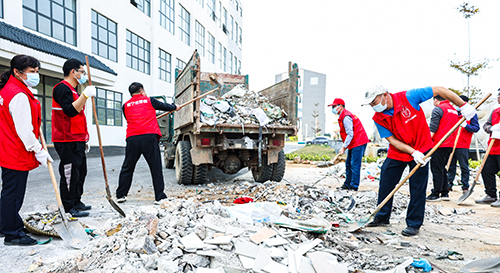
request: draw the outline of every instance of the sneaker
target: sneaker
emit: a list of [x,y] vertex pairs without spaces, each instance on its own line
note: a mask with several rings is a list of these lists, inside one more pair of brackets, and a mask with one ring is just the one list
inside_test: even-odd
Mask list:
[[25,237],[15,238],[7,238],[7,236],[4,240],[4,244],[7,245],[25,245],[23,246],[35,245],[39,242],[27,235],[23,236]]
[[348,186],[349,185],[343,184],[342,186],[337,188],[337,190],[349,190],[352,188]]
[[419,229],[417,228],[411,227],[407,227],[403,230],[402,230],[401,234],[405,236],[414,236],[418,234],[419,233]]
[[498,200],[490,204],[490,206],[495,207],[500,207],[500,200]]
[[164,201],[168,200],[165,198],[160,200],[154,201],[155,206],[156,205],[161,205]]
[[89,205],[85,205],[84,203],[80,202],[79,204],[74,206],[74,208],[78,211],[84,211],[91,210],[91,206]]
[[74,208],[72,208],[72,209],[68,211],[72,216],[73,217],[79,218],[80,217],[85,217],[89,216],[89,212],[79,211]]
[[441,201],[441,198],[439,196],[433,195],[429,195],[426,199],[426,201],[432,202],[436,202]]
[[479,199],[475,200],[475,203],[480,204],[490,204],[498,200],[497,199],[496,197],[492,197],[488,195],[486,195],[483,199]]
[[367,224],[367,227],[373,227],[382,226],[386,226],[390,224],[389,220],[380,220],[380,219],[375,217],[373,221]]
[[120,203],[124,203],[126,201],[126,197],[124,195],[123,197],[117,198],[117,202]]
[[444,201],[450,201],[450,198],[448,194],[442,194],[441,196],[441,200]]

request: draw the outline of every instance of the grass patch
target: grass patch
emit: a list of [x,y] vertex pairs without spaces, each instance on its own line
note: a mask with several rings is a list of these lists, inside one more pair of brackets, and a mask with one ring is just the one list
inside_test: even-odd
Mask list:
[[298,150],[288,154],[285,155],[288,160],[292,160],[299,155],[302,160],[320,161],[325,160],[331,160],[336,154],[334,149],[328,146],[318,145],[307,145]]

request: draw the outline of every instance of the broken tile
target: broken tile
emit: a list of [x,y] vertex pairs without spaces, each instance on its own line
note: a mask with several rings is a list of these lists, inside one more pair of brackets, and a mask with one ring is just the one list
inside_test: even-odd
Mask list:
[[258,244],[259,244],[264,240],[272,237],[276,235],[277,233],[274,231],[268,228],[264,227],[265,228],[260,229],[257,233],[251,236],[250,235],[250,240],[255,243]]

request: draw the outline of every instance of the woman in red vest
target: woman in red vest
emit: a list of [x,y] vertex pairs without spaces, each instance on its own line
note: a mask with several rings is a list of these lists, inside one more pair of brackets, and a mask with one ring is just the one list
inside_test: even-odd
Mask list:
[[39,83],[39,71],[40,63],[36,58],[25,55],[17,55],[10,61],[10,70],[2,74],[0,78],[0,165],[2,169],[2,180],[3,184],[0,201],[0,225],[1,233],[5,236],[4,245],[33,245],[38,242],[24,233],[22,220],[19,214],[20,209],[23,203],[27,182],[28,172],[36,168],[41,164],[47,167],[47,160],[54,162],[49,154],[38,141],[41,123],[41,106],[39,101],[35,98],[31,89]]
[[360,183],[360,174],[362,158],[369,140],[362,124],[358,117],[353,114],[349,111],[345,109],[345,102],[339,98],[335,98],[333,102],[327,106],[332,106],[332,113],[339,116],[338,123],[340,127],[340,134],[343,142],[343,146],[339,151],[339,155],[344,154],[345,150],[348,149],[348,155],[346,161],[346,180],[340,189],[344,189],[357,191]]

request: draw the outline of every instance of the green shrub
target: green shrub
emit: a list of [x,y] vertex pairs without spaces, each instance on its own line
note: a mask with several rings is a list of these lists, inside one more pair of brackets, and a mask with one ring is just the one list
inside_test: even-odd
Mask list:
[[378,158],[379,157],[375,157],[365,156],[363,157],[362,158],[362,162],[370,163],[375,162],[377,162]]
[[477,161],[470,159],[468,161],[469,167],[474,169],[480,166],[481,162],[482,161]]

